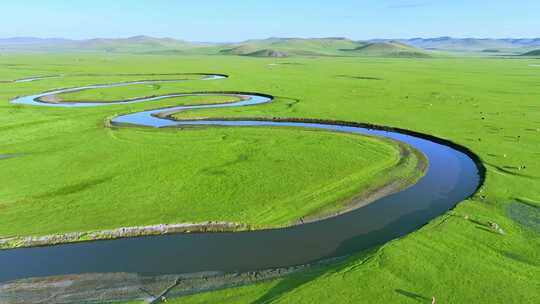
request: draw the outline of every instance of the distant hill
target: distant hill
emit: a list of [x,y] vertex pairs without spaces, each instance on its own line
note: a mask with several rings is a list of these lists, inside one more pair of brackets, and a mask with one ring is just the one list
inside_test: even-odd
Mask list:
[[502,51],[498,49],[485,49],[480,52],[487,53],[499,53]]
[[521,56],[533,56],[540,57],[540,49],[535,50],[531,51],[521,54]]
[[60,38],[49,38],[17,37],[0,39],[0,51],[79,51],[125,53],[168,55],[236,55],[260,57],[305,56],[373,56],[396,57],[427,57],[439,51],[448,52],[474,52],[483,54],[487,56],[491,53],[508,54],[519,54],[540,49],[540,38],[526,39],[491,39],[443,37],[433,38],[419,38],[392,40],[388,39],[377,39],[366,41],[357,41],[339,37],[317,38],[272,38],[256,40],[248,40],[236,43],[202,43],[166,38],[158,38],[147,36],[135,36],[126,38],[99,38],[83,40],[76,40]]
[[207,44],[195,43],[168,38],[157,38],[146,36],[136,36],[127,38],[99,38],[84,40],[75,40],[56,38],[43,38],[21,37],[0,39],[0,49],[6,50],[51,51],[67,51],[71,50],[88,51],[121,52],[142,52],[172,50],[184,50],[207,46]]
[[133,36],[135,37],[113,39],[109,38],[99,38],[84,40],[26,38],[18,38],[0,39],[0,50],[7,50],[16,51],[20,50],[39,51],[68,51],[72,50],[106,52],[155,54],[170,55],[193,54],[216,54],[239,55],[263,57],[306,56],[329,56],[342,55],[340,49],[348,49],[358,47],[360,43],[344,38],[315,38],[311,39],[295,38],[272,38],[257,40],[249,40],[237,43],[196,43],[168,38],[157,38],[146,36]]
[[233,46],[229,48],[229,46],[226,48],[219,51],[221,54],[228,55],[245,55],[258,51],[258,50],[255,46],[247,45],[241,45],[239,46]]
[[351,50],[346,50],[352,53],[362,56],[387,57],[417,58],[424,57],[431,57],[428,53],[418,48],[399,42],[393,41],[387,42],[374,42],[363,45]]
[[262,49],[264,50],[259,50],[251,53],[245,54],[245,56],[258,57],[269,57],[280,58],[289,57],[289,54],[285,52],[281,51],[278,51],[270,49]]
[[259,52],[263,50],[270,50],[274,52],[283,53],[290,55],[321,56],[328,56],[343,55],[341,51],[343,49],[349,49],[357,47],[361,44],[355,41],[344,38],[312,38],[308,39],[302,38],[267,38],[269,39],[255,40],[249,40],[238,43],[226,45],[221,52],[222,54],[245,55],[252,53]]
[[289,56],[288,52],[271,49],[257,49],[256,47],[248,45],[243,45],[241,46],[232,48],[224,49],[220,51],[221,54],[230,55],[250,56],[253,57],[271,57],[280,58],[287,57]]
[[37,51],[51,49],[56,48],[61,45],[65,45],[73,42],[73,40],[58,38],[45,38],[23,37],[15,37],[11,38],[0,38],[0,50],[11,50],[15,51],[26,50]]
[[222,54],[264,57],[303,56],[355,56],[388,57],[429,57],[430,55],[425,51],[403,43],[395,41],[374,42],[368,43],[361,41],[355,41],[344,38],[319,38],[313,39],[291,38],[271,38],[260,40],[250,40],[236,44],[230,45],[225,49],[221,50]]
[[[67,48],[76,49],[113,52],[129,52],[134,51],[138,52],[162,50],[183,50],[193,48],[196,46],[195,44],[190,42],[168,38],[156,38],[145,36],[134,36],[134,37],[114,39],[101,39],[101,38],[79,41],[66,45]],[[196,44],[200,47],[205,45]]]
[[480,39],[470,38],[460,39],[448,37],[440,37],[438,38],[425,39],[419,38],[404,40],[404,42],[417,47],[425,49],[435,49],[457,51],[480,51],[488,49],[512,48],[512,43],[500,40],[488,39]]
[[540,38],[530,39],[495,39],[473,38],[463,38],[441,37],[436,38],[415,38],[398,40],[400,41],[413,46],[424,49],[451,51],[473,51],[494,50],[498,50],[525,49],[535,47],[540,47]]
[[60,38],[45,38],[25,37],[15,37],[11,38],[0,38],[0,46],[4,46],[11,45],[15,46],[32,45],[48,45],[66,43],[72,41],[72,40]]

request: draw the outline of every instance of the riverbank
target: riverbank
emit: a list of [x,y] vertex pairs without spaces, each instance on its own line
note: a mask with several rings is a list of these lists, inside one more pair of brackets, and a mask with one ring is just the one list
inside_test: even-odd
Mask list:
[[106,240],[144,236],[174,234],[179,233],[196,233],[245,231],[250,229],[249,226],[242,224],[222,222],[206,222],[202,223],[163,224],[156,225],[127,227],[98,231],[76,232],[38,236],[23,236],[0,239],[0,250],[19,248],[24,248],[56,245],[89,241]]
[[[290,224],[277,226],[265,226],[236,223],[213,221],[198,223],[161,224],[144,226],[126,227],[98,231],[74,232],[37,236],[23,236],[0,238],[0,250],[46,246],[92,241],[117,239],[157,235],[165,235],[187,233],[200,233],[233,232],[274,229],[281,229],[323,220],[349,212],[367,205],[383,197],[410,187],[424,175],[428,165],[428,161],[422,153],[402,143],[397,143],[400,152],[400,160],[395,166],[379,173],[373,179],[373,183],[355,196],[332,206],[315,211]],[[415,164],[415,173],[408,176],[402,174],[408,172],[411,163]]]
[[80,303],[94,304],[113,303],[128,301],[139,301],[143,303],[162,303],[165,299],[188,295],[202,292],[242,286],[271,280],[295,273],[319,270],[326,266],[336,263],[340,259],[331,259],[310,264],[237,273],[206,272],[178,275],[145,276],[132,273],[97,273],[25,279],[0,284],[0,303],[8,304],[46,303],[51,304]]

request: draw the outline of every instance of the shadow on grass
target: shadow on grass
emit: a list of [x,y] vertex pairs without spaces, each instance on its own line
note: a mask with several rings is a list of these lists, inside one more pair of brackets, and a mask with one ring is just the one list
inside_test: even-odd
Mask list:
[[253,304],[263,304],[270,303],[278,299],[283,295],[311,281],[324,274],[324,271],[320,271],[317,273],[311,271],[307,273],[302,273],[294,274],[288,277],[286,277],[275,286],[268,290],[263,296],[250,303]]
[[335,77],[340,78],[347,78],[351,79],[366,80],[374,80],[379,81],[384,79],[378,77],[364,76],[346,75],[338,75]]
[[[423,223],[417,218],[428,218],[432,215],[430,210],[420,210],[404,216],[390,223],[378,230],[372,231],[368,233],[356,235],[341,243],[339,247],[328,257],[345,256],[349,253],[353,252],[357,253],[331,265],[321,266],[307,271],[294,274],[285,277],[277,284],[269,290],[262,296],[250,304],[263,304],[270,303],[276,300],[290,292],[302,286],[323,276],[338,273],[345,275],[349,272],[355,271],[357,268],[361,267],[375,257],[385,243],[389,241],[400,237],[423,226]],[[405,225],[410,228],[404,230],[401,228]],[[432,300],[423,296],[422,300]],[[404,290],[399,289],[403,295]],[[412,292],[407,294],[414,295]]]
[[516,201],[511,203],[506,211],[511,219],[519,224],[528,228],[536,232],[536,233],[540,233],[540,208],[536,206],[534,201],[528,201],[524,200],[516,199]]
[[318,266],[310,270],[300,272],[285,277],[276,285],[269,290],[262,296],[250,303],[253,304],[267,304],[279,299],[282,296],[300,287],[325,275],[342,272],[351,267],[351,260],[363,260],[358,263],[362,264],[368,260],[377,252],[380,247],[376,247],[356,255],[353,257],[346,258],[330,265]]
[[499,235],[498,234],[500,233],[498,233],[494,230],[486,227],[484,226],[474,226],[478,229],[491,233]]
[[418,294],[400,289],[395,289],[395,292],[399,294],[412,299],[418,302],[427,302],[431,303],[431,298]]
[[501,250],[500,253],[506,257],[515,261],[532,266],[540,267],[540,261],[537,261],[536,259],[521,255],[520,254],[508,251]]
[[83,191],[87,189],[98,185],[103,184],[113,179],[113,175],[109,177],[86,180],[78,183],[66,186],[50,192],[35,196],[36,199],[43,199],[72,194]]

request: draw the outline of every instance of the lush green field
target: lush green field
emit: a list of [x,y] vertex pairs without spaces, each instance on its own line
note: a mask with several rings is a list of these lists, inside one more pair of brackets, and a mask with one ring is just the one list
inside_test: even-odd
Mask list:
[[[152,224],[218,221],[241,223],[254,227],[282,226],[298,222],[300,218],[325,214],[339,210],[357,195],[406,176],[420,176],[414,169],[418,161],[413,154],[405,165],[396,166],[401,158],[399,147],[393,142],[362,136],[286,128],[198,128],[157,130],[107,127],[106,120],[115,114],[180,104],[214,103],[235,101],[237,97],[223,96],[190,96],[155,102],[80,109],[54,108],[10,105],[6,102],[15,96],[53,88],[92,83],[137,80],[144,76],[103,76],[96,75],[51,79],[22,84],[5,84],[1,153],[16,156],[2,160],[1,222],[0,236],[19,236],[95,230]],[[192,90],[191,86],[227,86],[227,80],[126,86],[58,95],[59,99],[75,101],[116,100]],[[122,72],[137,74],[129,68],[129,61],[120,65]],[[167,67],[167,61],[160,61],[156,72]],[[78,69],[86,69],[86,65],[73,66]]]
[[[368,253],[362,253],[341,264],[321,271],[301,274],[262,284],[181,298],[177,303],[205,303],[219,300],[220,303],[313,303],[325,298],[324,303],[430,303],[433,295],[439,303],[537,303],[540,299],[540,240],[539,236],[540,180],[540,89],[538,85],[539,69],[528,66],[535,61],[517,60],[465,59],[437,60],[376,60],[368,61],[327,59],[323,60],[303,60],[299,66],[283,65],[268,69],[271,75],[285,73],[300,80],[302,74],[309,74],[310,80],[297,87],[290,88],[276,82],[277,90],[291,90],[290,95],[300,97],[301,101],[291,109],[278,104],[262,106],[246,111],[227,109],[217,114],[205,110],[183,113],[177,117],[209,117],[213,115],[231,117],[300,117],[333,118],[403,127],[443,137],[469,147],[481,157],[487,169],[486,184],[477,195],[414,234],[388,244]],[[506,235],[499,235],[483,228],[489,221],[499,223]]]
[[[487,169],[487,178],[481,192],[415,233],[320,271],[299,274],[266,283],[181,298],[178,303],[313,303],[323,300],[328,303],[430,303],[432,295],[441,303],[536,303],[540,301],[540,241],[538,226],[540,202],[540,71],[534,59],[484,59],[480,58],[422,59],[300,58],[282,60],[211,56],[189,57],[65,55],[0,56],[0,79],[14,79],[34,75],[92,73],[179,73],[212,72],[229,74],[232,78],[222,81],[204,81],[162,85],[159,92],[220,91],[245,91],[267,93],[278,97],[275,103],[251,107],[180,113],[177,117],[297,117],[345,120],[401,127],[442,137],[468,147],[480,156]],[[17,95],[33,93],[59,87],[129,80],[129,77],[81,77],[14,84],[1,84],[0,154],[22,154],[18,157],[0,160],[3,185],[0,189],[0,235],[52,232],[182,220],[214,219],[232,220],[245,219],[258,225],[286,223],[359,190],[351,188],[396,162],[396,149],[389,144],[371,139],[302,130],[250,128],[221,128],[159,131],[135,129],[112,130],[103,127],[105,118],[120,113],[174,104],[182,100],[115,106],[98,109],[48,109],[9,105],[7,100]],[[495,222],[505,230],[504,236],[484,228],[488,221]],[[231,212],[230,200],[239,205],[240,215]],[[103,96],[103,92],[86,92],[88,98]],[[246,186],[253,180],[259,180],[256,191]],[[129,96],[153,95],[150,89]]]
[[[68,102],[72,101],[83,102],[116,102],[145,97],[161,95],[168,93],[174,93],[178,86],[163,87],[167,82],[160,83],[161,80],[168,81],[178,81],[178,83],[185,81],[199,80],[204,79],[204,75],[175,73],[150,75],[127,74],[123,75],[110,75],[98,74],[86,77],[86,81],[95,79],[95,81],[103,81],[98,84],[105,84],[117,82],[121,85],[116,87],[102,88],[98,89],[84,90],[61,94],[53,95],[56,102]],[[131,84],[121,84],[126,81],[159,81],[154,83]],[[205,101],[210,103],[213,100],[220,102],[222,98],[216,97],[207,97]],[[196,104],[198,100],[191,100]],[[173,89],[167,92],[166,88]],[[186,101],[185,104],[190,101]]]
[[[127,100],[147,97],[164,95],[177,92],[178,87],[172,86],[164,86],[161,84],[135,84],[125,86],[88,90],[52,95],[54,99],[58,102],[119,102]],[[241,98],[234,96],[181,96],[168,99],[172,104],[187,105],[225,103],[239,101]]]

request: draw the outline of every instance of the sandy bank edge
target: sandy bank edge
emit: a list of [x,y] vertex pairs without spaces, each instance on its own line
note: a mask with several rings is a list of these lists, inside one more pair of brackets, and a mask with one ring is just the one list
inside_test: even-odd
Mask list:
[[22,279],[0,283],[0,302],[6,304],[47,303],[57,304],[76,303],[110,303],[139,300],[148,303],[161,303],[163,298],[179,297],[198,293],[248,285],[278,278],[295,273],[306,271],[316,271],[331,264],[338,263],[345,258],[334,258],[308,264],[236,273],[208,272],[151,276],[145,276],[132,273],[97,273],[81,274]]

